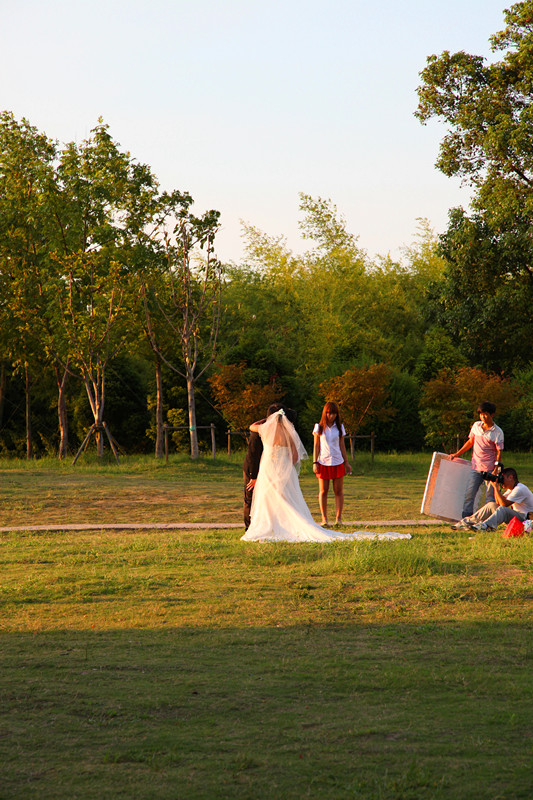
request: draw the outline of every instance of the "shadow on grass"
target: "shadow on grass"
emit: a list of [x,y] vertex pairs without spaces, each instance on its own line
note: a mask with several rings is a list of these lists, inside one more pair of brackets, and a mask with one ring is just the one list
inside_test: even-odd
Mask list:
[[368,800],[403,800],[529,798],[531,783],[533,658],[530,627],[524,625],[499,623],[460,624],[443,621],[424,624],[369,624],[216,629],[174,628],[166,630],[60,631],[35,634],[3,634],[0,660],[3,678],[0,753],[4,774],[0,797],[7,798],[258,798],[354,798]]

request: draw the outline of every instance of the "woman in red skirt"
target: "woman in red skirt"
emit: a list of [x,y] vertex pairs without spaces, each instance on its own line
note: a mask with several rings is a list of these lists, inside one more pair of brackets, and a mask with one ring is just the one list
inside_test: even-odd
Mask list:
[[340,416],[338,407],[334,402],[329,402],[324,405],[320,422],[314,426],[313,469],[319,480],[319,505],[322,517],[321,525],[328,526],[327,511],[327,499],[330,480],[332,480],[335,498],[336,514],[336,525],[341,523],[344,500],[343,487],[343,478],[345,474],[351,474],[351,467],[348,462],[344,439],[346,432]]

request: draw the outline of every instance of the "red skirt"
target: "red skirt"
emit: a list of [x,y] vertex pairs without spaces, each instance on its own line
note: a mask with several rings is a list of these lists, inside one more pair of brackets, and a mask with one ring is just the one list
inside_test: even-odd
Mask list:
[[345,464],[344,462],[340,464],[335,466],[326,466],[319,463],[317,464],[318,468],[317,477],[324,479],[334,479],[342,477],[346,474]]

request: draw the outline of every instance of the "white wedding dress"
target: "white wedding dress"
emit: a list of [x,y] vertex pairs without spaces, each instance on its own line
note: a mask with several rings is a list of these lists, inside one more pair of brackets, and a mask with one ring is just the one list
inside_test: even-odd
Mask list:
[[[254,488],[251,510],[251,523],[247,531],[241,538],[245,541],[325,542],[344,539],[384,537],[386,536],[366,532],[346,533],[325,529],[315,522],[305,501],[301,490],[298,477],[300,460],[307,457],[305,449],[294,427],[283,412],[277,412],[269,417],[258,429],[263,443],[263,452],[256,484]],[[409,534],[392,534],[386,538],[410,538]]]

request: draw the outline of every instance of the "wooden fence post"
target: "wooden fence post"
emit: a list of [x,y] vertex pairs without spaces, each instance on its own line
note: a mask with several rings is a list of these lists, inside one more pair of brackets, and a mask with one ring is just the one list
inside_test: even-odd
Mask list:
[[215,460],[216,456],[216,452],[215,431],[215,427],[214,423],[210,423],[211,433],[212,455],[213,460]]

